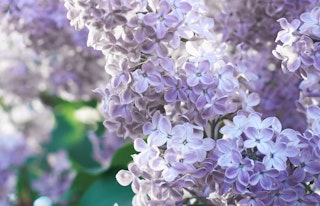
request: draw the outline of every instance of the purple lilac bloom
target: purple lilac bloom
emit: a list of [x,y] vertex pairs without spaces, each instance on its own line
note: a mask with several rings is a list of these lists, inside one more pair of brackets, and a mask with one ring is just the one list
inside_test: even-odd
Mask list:
[[[309,5],[312,6],[298,18],[293,21],[297,22],[301,22],[296,26],[296,31],[293,38],[289,41],[286,39],[277,39],[281,41],[277,46],[273,53],[277,59],[282,60],[282,69],[287,72],[296,72],[300,77],[301,81],[300,86],[301,93],[300,98],[298,102],[301,111],[304,112],[307,107],[311,104],[313,104],[312,101],[316,101],[318,94],[317,88],[317,84],[314,80],[315,76],[319,76],[318,67],[319,57],[317,37],[311,32],[317,30],[317,25],[314,24],[315,19],[317,14],[318,6],[314,5],[318,2],[315,2]],[[283,30],[278,32],[279,37],[286,29],[286,24],[281,25]],[[285,19],[282,19],[283,22],[289,22]],[[290,59],[289,57],[286,53],[290,55]]]
[[144,133],[145,135],[149,135],[149,137],[148,141],[149,141],[151,145],[160,146],[165,145],[163,144],[171,145],[172,139],[176,136],[181,137],[184,132],[183,128],[179,127],[178,125],[173,127],[170,121],[167,117],[163,116],[158,113],[157,112],[152,120],[152,124],[148,121],[143,127]]
[[160,77],[154,72],[158,69],[157,68],[152,62],[147,62],[142,65],[141,70],[137,70],[133,75],[134,78],[136,82],[135,89],[136,92],[140,94],[146,91],[149,86],[156,86],[160,84]]
[[8,206],[12,205],[12,202],[9,196],[15,194],[15,189],[17,181],[17,178],[15,172],[8,170],[0,170],[0,184],[1,182],[0,191],[0,204],[4,206]]
[[303,23],[302,24],[300,28],[300,32],[308,34],[311,36],[316,38],[319,39],[320,37],[319,32],[320,34],[319,18],[320,20],[320,9],[319,7],[315,7],[309,12],[302,13],[300,17]]
[[310,152],[306,150],[308,149],[305,149],[300,152],[302,153],[294,157],[290,158],[290,162],[294,165],[296,166],[293,172],[292,177],[292,181],[297,182],[301,182],[305,181],[306,177],[308,179],[310,175],[314,175],[319,173],[320,166],[319,165],[317,162],[316,157]]
[[159,5],[154,5],[159,7],[159,9],[154,13],[150,13],[146,14],[143,18],[143,23],[149,26],[154,26],[155,24],[155,30],[158,38],[163,38],[168,31],[169,28],[174,28],[179,22],[179,20],[177,16],[170,14],[172,15],[169,14],[171,10],[171,5],[166,1],[161,1],[160,0]]
[[272,129],[263,129],[260,131],[253,127],[248,127],[245,132],[247,138],[244,142],[244,146],[247,148],[252,148],[256,147],[260,153],[261,152],[263,154],[268,154],[270,149],[271,143],[272,142],[271,140],[273,137],[274,133]]
[[294,203],[297,195],[296,191],[294,189],[286,188],[284,189],[283,189],[270,193],[270,197],[265,199],[264,202],[267,205],[290,205]]
[[268,169],[274,168],[280,171],[285,170],[287,165],[286,164],[287,158],[291,156],[292,157],[296,155],[296,153],[292,153],[288,151],[287,150],[288,147],[284,143],[280,142],[282,143],[276,143],[271,145],[271,148],[269,153],[263,158],[263,162],[266,166],[267,170]]
[[150,166],[153,170],[158,171],[162,171],[162,175],[165,181],[170,182],[171,182],[180,174],[186,173],[193,166],[180,161],[180,157],[179,159],[180,154],[176,152],[172,149],[167,149],[163,155],[163,158],[159,157],[153,158],[150,162]]
[[[30,97],[38,96],[42,93],[46,92],[53,93],[67,100],[88,100],[96,97],[89,94],[92,89],[102,85],[102,80],[109,79],[104,73],[103,66],[104,62],[102,54],[86,46],[87,36],[87,31],[77,32],[69,25],[69,21],[65,17],[67,11],[63,4],[63,1],[53,1],[55,2],[33,0],[31,1],[5,1],[4,5],[8,6],[9,10],[5,12],[1,10],[0,16],[2,17],[3,25],[0,29],[7,40],[4,40],[14,52],[8,54],[4,52],[6,48],[5,44],[1,46],[0,56],[6,59],[8,64],[2,69],[11,76],[11,81],[24,81],[29,88],[24,88],[30,91]],[[3,82],[4,88],[14,92],[23,97],[27,96],[21,92],[4,84],[9,82]],[[39,85],[30,83],[33,79],[39,80]],[[33,84],[37,88],[31,88]]]
[[48,154],[47,159],[50,169],[51,170],[43,174],[37,179],[32,183],[32,187],[42,195],[48,196],[53,202],[57,202],[61,201],[62,196],[67,190],[70,186],[75,176],[75,172],[71,171],[71,164],[68,159],[66,151],[61,150],[56,153],[52,154]]
[[29,149],[26,143],[26,138],[22,133],[18,131],[11,119],[9,114],[1,107],[0,110],[0,117],[1,115],[0,124],[1,131],[0,138],[0,198],[0,202],[4,205],[9,205],[9,196],[15,194],[15,191],[17,180],[16,172],[17,173],[16,167],[21,166],[29,155]]
[[177,101],[184,102],[188,102],[188,99],[186,91],[187,86],[183,80],[179,78],[180,79],[175,79],[168,77],[165,82],[168,87],[168,89],[165,94],[164,97],[167,102],[173,102]]
[[188,86],[192,87],[197,85],[200,83],[204,84],[205,85],[210,85],[212,84],[214,80],[212,76],[208,73],[210,68],[210,64],[208,61],[204,61],[199,63],[198,67],[193,66],[195,65],[190,64],[186,64],[186,68],[185,69],[188,76],[187,78],[187,82]]
[[254,169],[254,165],[252,160],[248,158],[242,160],[241,153],[238,151],[233,150],[231,153],[231,166],[228,166],[225,172],[225,181],[231,183],[235,181],[235,183],[236,187],[235,192],[240,192],[240,193],[244,192],[246,187],[248,186],[250,179],[250,172]]
[[268,190],[274,190],[278,188],[278,184],[277,177],[279,175],[279,171],[275,169],[271,169],[267,170],[264,164],[260,162],[256,162],[254,168],[255,173],[250,177],[250,183],[251,185],[255,185],[259,184],[263,189]]
[[106,131],[104,135],[102,137],[98,137],[94,132],[88,134],[88,137],[92,144],[93,150],[93,158],[101,165],[105,168],[107,168],[110,166],[113,155],[124,143],[124,140],[116,135],[115,133],[108,132]]
[[[80,29],[86,27],[89,31],[88,45],[102,52],[107,57],[106,70],[113,80],[103,89],[97,89],[104,99],[102,110],[105,119],[104,126],[118,136],[134,138],[135,155],[127,170],[121,170],[116,177],[121,185],[130,185],[135,195],[132,201],[132,205],[153,205],[212,204],[217,202],[227,205],[243,204],[260,205],[287,205],[300,203],[313,204],[318,200],[315,192],[311,189],[313,181],[318,182],[316,167],[305,152],[306,148],[311,150],[314,158],[318,158],[320,153],[318,149],[319,119],[312,115],[319,100],[318,44],[316,37],[312,32],[317,30],[314,19],[317,14],[316,1],[307,0],[299,1],[273,0],[268,2],[247,0],[242,2],[231,0],[216,2],[162,0],[158,1],[144,1],[124,0],[107,2],[78,0],[65,0],[71,24]],[[301,192],[299,187],[307,189],[308,194]],[[288,72],[294,72],[295,76],[289,75]],[[307,129],[312,130],[301,135]],[[305,178],[294,178],[300,175]]]
[[234,151],[240,150],[239,144],[241,144],[238,139],[234,138],[235,139],[219,139],[216,144],[217,152],[219,156],[219,158],[217,164],[221,166],[222,167],[226,167],[231,166],[233,161],[231,157],[232,151],[236,150]]

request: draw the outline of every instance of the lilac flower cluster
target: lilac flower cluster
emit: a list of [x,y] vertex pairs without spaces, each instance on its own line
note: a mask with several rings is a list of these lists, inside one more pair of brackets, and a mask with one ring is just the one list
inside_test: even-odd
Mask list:
[[6,112],[1,109],[0,112],[1,119],[0,120],[0,125],[1,130],[0,137],[0,178],[0,204],[9,206],[9,199],[8,195],[13,192],[14,192],[17,179],[16,178],[15,172],[12,168],[16,167],[22,164],[27,155],[27,149],[25,145],[25,139],[21,133],[15,129],[10,117]]
[[[256,111],[261,112],[263,117],[276,116],[280,119],[284,127],[290,127],[303,132],[306,128],[306,124],[304,120],[303,114],[297,112],[295,101],[299,99],[300,89],[296,86],[300,83],[300,79],[293,75],[285,75],[278,69],[280,65],[275,59],[271,52],[275,46],[275,40],[278,32],[281,28],[277,20],[284,17],[288,19],[293,19],[298,17],[306,10],[315,5],[316,1],[287,1],[283,0],[267,1],[253,1],[249,0],[244,2],[234,1],[220,1],[219,3],[208,1],[207,4],[211,8],[209,15],[214,17],[215,23],[215,31],[218,35],[222,34],[222,39],[232,46],[231,56],[238,72],[246,80],[245,84],[249,86],[249,90],[258,93],[261,99],[260,104]],[[299,120],[299,124],[295,123]]]
[[[319,123],[320,111],[318,97],[318,60],[317,45],[319,38],[319,0],[288,1],[282,0],[260,1],[218,1],[162,0],[156,1],[112,0],[108,1],[64,0],[71,24],[78,29],[86,28],[89,32],[88,45],[102,52],[107,57],[106,72],[112,78],[104,89],[95,89],[103,98],[102,112],[105,118],[104,125],[115,136],[133,139],[137,154],[132,155],[133,162],[128,165],[128,170],[120,170],[116,177],[119,183],[124,186],[130,185],[135,195],[132,201],[133,205],[316,205],[320,204],[319,187]],[[289,71],[301,75],[300,79],[295,75],[281,72],[281,64],[283,71]],[[281,42],[272,52],[277,42]]]
[[297,74],[301,80],[299,87],[301,91],[299,102],[299,109],[304,113],[308,107],[315,104],[315,102],[319,102],[319,83],[318,81],[320,64],[319,51],[319,32],[317,32],[319,19],[320,10],[319,6],[315,6],[301,14],[299,18],[294,19],[290,22],[285,18],[278,19],[282,29],[278,34],[276,40],[278,44],[273,53],[276,57],[282,61],[282,69],[286,72],[291,72]]
[[233,124],[224,126],[220,130],[224,137],[218,140],[216,144],[217,149],[213,151],[217,163],[216,172],[224,172],[224,178],[219,181],[224,181],[219,189],[220,193],[230,192],[233,194],[241,194],[237,198],[243,198],[238,202],[247,205],[291,205],[299,202],[303,205],[318,205],[320,196],[315,191],[319,189],[317,184],[317,180],[320,170],[318,151],[317,145],[318,137],[313,136],[312,131],[307,131],[303,134],[291,129],[286,129],[282,130],[280,121],[276,118],[270,117],[262,120],[257,114],[252,113],[247,116],[240,113],[233,118]]
[[[54,119],[52,111],[45,106],[38,100],[34,100],[31,102],[26,102],[16,101],[8,105],[0,105],[0,121],[1,125],[0,144],[0,183],[0,202],[4,205],[12,205],[15,200],[9,200],[9,195],[16,195],[17,174],[27,159],[28,158],[43,154],[42,144],[46,142],[50,139],[51,134],[54,124]],[[44,121],[47,124],[43,124]]]
[[117,179],[121,185],[128,185],[132,182],[132,188],[136,195],[133,200],[133,205],[148,204],[158,204],[165,203],[171,205],[182,201],[185,187],[192,187],[196,183],[192,181],[194,177],[202,177],[205,170],[201,167],[202,163],[206,158],[207,152],[213,149],[215,144],[214,140],[210,138],[203,138],[203,128],[189,123],[178,124],[173,126],[167,117],[157,112],[153,117],[152,122],[147,122],[143,128],[144,134],[148,136],[147,142],[140,138],[135,139],[134,144],[135,150],[140,153],[133,156],[133,162],[129,166],[129,171],[121,170],[117,175]]
[[[219,131],[224,135],[215,142],[210,138],[203,138],[201,128],[189,124],[177,125],[171,128],[170,121],[163,116],[159,116],[157,124],[147,123],[145,128],[146,135],[151,131],[147,143],[141,139],[135,139],[135,150],[141,153],[133,156],[134,162],[129,165],[129,171],[121,170],[116,177],[121,185],[127,185],[132,183],[132,188],[136,194],[133,204],[138,205],[147,203],[153,205],[165,203],[169,205],[186,203],[186,198],[190,200],[196,199],[198,204],[219,204],[232,205],[236,203],[243,205],[291,205],[299,202],[303,205],[315,205],[319,203],[320,197],[315,191],[319,189],[318,178],[320,171],[318,162],[319,158],[318,154],[319,150],[318,145],[319,138],[310,130],[303,134],[291,129],[282,129],[280,121],[273,116],[262,120],[258,114],[252,113],[248,115],[240,113],[233,118],[232,124],[228,123]],[[157,129],[149,130],[150,126],[158,125]],[[152,138],[157,138],[158,143],[152,143]]]
[[215,30],[222,34],[222,39],[229,42],[234,45],[243,44],[245,45],[244,49],[253,48],[259,51],[272,48],[276,35],[279,30],[279,25],[274,22],[282,17],[284,17],[291,20],[297,17],[308,8],[312,7],[312,4],[317,2],[313,0],[270,0],[266,1],[262,0],[257,1],[251,0],[240,1],[230,0],[219,1],[218,3],[208,0],[205,2],[209,8],[210,6],[209,15],[213,17],[216,25]]
[[[111,81],[106,88],[97,90],[104,98],[103,113],[106,119],[105,124],[110,130],[116,131],[118,136],[135,138],[143,135],[142,129],[144,122],[150,120],[156,111],[161,110],[166,112],[169,116],[182,122],[188,120],[202,126],[219,115],[235,112],[236,105],[232,98],[239,98],[236,92],[239,85],[233,65],[228,63],[225,46],[215,42],[212,33],[213,21],[205,16],[205,6],[199,2],[177,1],[160,1],[154,4],[143,2],[128,1],[110,2],[105,5],[99,2],[66,1],[65,5],[69,9],[68,16],[73,24],[80,28],[86,26],[89,30],[89,38],[88,43],[96,49],[101,50],[109,59],[106,66],[106,72],[112,76]],[[206,44],[206,49],[201,48]],[[101,15],[89,15],[93,13]],[[116,13],[121,10],[121,14]],[[102,34],[107,36],[101,37]]]
[[53,203],[58,203],[58,201],[61,206],[63,203],[62,196],[67,190],[70,186],[75,176],[75,172],[72,171],[71,167],[71,163],[69,162],[67,153],[63,150],[61,150],[56,153],[52,154],[48,154],[47,159],[50,169],[50,170],[40,176],[39,179],[35,180],[32,185],[35,190],[39,192],[39,194],[49,197]]
[[[66,18],[66,10],[63,5],[63,1],[41,1],[37,0],[27,1],[4,0],[0,5],[1,28],[3,41],[8,45],[1,45],[1,57],[6,60],[1,70],[10,77],[2,82],[2,87],[5,91],[18,95],[16,96],[32,98],[39,95],[40,92],[47,92],[55,94],[67,100],[88,100],[95,97],[89,93],[92,89],[103,85],[102,82],[108,79],[103,70],[104,60],[102,54],[90,48],[86,47],[87,35],[87,31],[75,32]],[[27,85],[31,87],[30,90],[22,91],[20,85],[12,84],[13,81],[25,81]],[[14,52],[7,54],[8,48]],[[39,86],[33,83],[36,78]]]

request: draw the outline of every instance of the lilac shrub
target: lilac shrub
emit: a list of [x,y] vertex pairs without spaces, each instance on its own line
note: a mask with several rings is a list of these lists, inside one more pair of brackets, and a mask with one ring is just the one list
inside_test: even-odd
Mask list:
[[107,1],[65,0],[65,5],[68,10],[67,17],[76,29],[88,29],[88,45],[103,53],[107,60],[106,73],[112,77],[105,87],[94,90],[103,97],[102,111],[106,128],[116,136],[133,139],[137,154],[132,155],[133,162],[128,165],[128,170],[120,170],[116,177],[119,183],[124,186],[131,185],[134,195],[132,205],[320,205],[319,186],[319,121],[320,109],[318,104],[319,62],[319,0],[288,1],[284,0],[260,1],[192,1],[168,0],[150,1],[118,0]]

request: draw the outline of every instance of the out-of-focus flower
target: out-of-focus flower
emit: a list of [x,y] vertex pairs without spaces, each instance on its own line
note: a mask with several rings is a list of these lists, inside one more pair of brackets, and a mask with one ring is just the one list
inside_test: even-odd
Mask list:
[[42,174],[37,180],[33,181],[32,186],[39,194],[49,197],[53,202],[57,202],[61,201],[62,196],[67,190],[70,186],[75,176],[75,172],[71,170],[71,165],[68,159],[67,152],[61,150],[56,153],[48,154],[47,159],[50,170]]

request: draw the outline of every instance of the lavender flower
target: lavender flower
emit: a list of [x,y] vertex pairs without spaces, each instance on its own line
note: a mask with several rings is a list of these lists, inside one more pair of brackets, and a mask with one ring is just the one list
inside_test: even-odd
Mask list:
[[309,12],[308,12],[301,14],[301,19],[303,22],[303,23],[300,28],[300,32],[305,33],[311,35],[311,36],[319,39],[320,38],[319,33],[319,28],[320,30],[319,23],[319,15],[320,15],[319,11],[319,7],[315,7]]
[[254,168],[255,172],[250,178],[250,184],[253,185],[259,184],[263,189],[268,190],[274,190],[278,188],[278,183],[277,179],[276,179],[279,174],[279,171],[275,169],[266,170],[264,163],[256,162]]
[[143,18],[143,22],[148,26],[152,26],[156,25],[156,29],[155,30],[158,38],[163,38],[169,29],[175,27],[178,23],[178,17],[169,14],[171,9],[170,4],[166,1],[160,1],[158,7],[160,8],[155,12],[157,13],[150,13],[146,14]]
[[246,135],[248,139],[244,141],[244,146],[247,148],[252,148],[256,147],[258,150],[260,152],[264,154],[268,154],[271,145],[271,141],[270,141],[273,137],[274,133],[273,130],[269,129],[263,129],[260,131],[259,131],[253,127],[248,127],[245,132]]
[[231,154],[232,162],[232,166],[230,166],[226,169],[225,173],[225,177],[226,181],[231,183],[235,181],[236,181],[236,191],[239,192],[244,192],[246,187],[248,186],[250,178],[249,172],[253,170],[254,164],[253,166],[253,161],[249,159],[244,159],[243,161],[240,152],[236,151],[232,151]]
[[192,87],[197,85],[199,82],[204,84],[205,85],[211,85],[214,81],[214,80],[208,71],[209,71],[210,65],[208,61],[202,61],[204,62],[200,62],[198,68],[191,64],[186,64],[186,72],[188,76],[187,81],[188,86]]
[[105,132],[104,136],[103,137],[99,137],[95,134],[93,133],[89,133],[88,139],[89,138],[92,144],[93,150],[93,156],[95,160],[101,164],[104,168],[108,168],[110,165],[113,155],[124,143],[123,139],[119,138],[115,133]]

